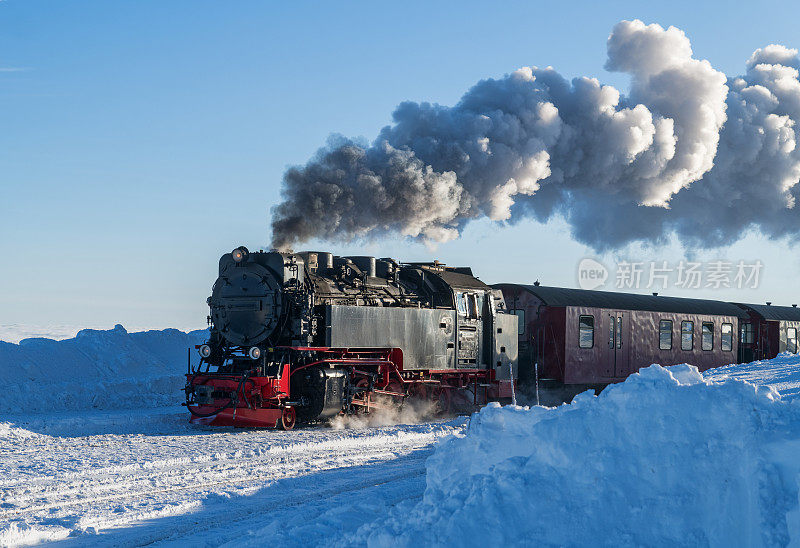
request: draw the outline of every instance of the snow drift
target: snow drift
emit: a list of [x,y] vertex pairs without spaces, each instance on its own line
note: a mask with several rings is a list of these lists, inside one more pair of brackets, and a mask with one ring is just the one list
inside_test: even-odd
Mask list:
[[718,380],[733,379],[743,380],[757,385],[770,386],[776,390],[784,401],[800,398],[800,354],[793,354],[785,352],[772,359],[766,360],[760,360],[744,364],[732,364],[705,371],[704,376],[708,379]]
[[128,333],[120,324],[113,329],[104,331],[88,330],[80,331],[75,338],[61,341],[38,338],[26,339],[14,344],[0,341],[0,383],[3,387],[3,396],[0,400],[0,413],[12,413],[72,410],[152,407],[176,404],[183,400],[179,390],[184,387],[187,349],[201,343],[207,335],[206,329],[187,333],[172,329],[134,333]]
[[450,545],[569,546],[592,545],[724,545],[774,546],[800,542],[800,511],[798,507],[798,484],[800,480],[800,402],[784,402],[773,388],[757,387],[744,381],[706,379],[691,365],[664,367],[654,365],[630,377],[625,383],[609,387],[598,397],[584,393],[571,404],[555,408],[502,407],[494,404],[473,415],[467,434],[445,440],[427,462],[427,484],[423,499],[413,507],[396,508],[390,517],[361,528],[349,541],[374,546]]

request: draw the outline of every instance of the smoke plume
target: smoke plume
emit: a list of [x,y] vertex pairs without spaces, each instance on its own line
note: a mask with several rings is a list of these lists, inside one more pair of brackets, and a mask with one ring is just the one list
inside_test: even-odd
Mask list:
[[584,76],[568,81],[552,68],[524,67],[502,78],[479,81],[454,107],[404,101],[393,113],[393,124],[384,128],[370,146],[336,136],[305,165],[288,169],[283,180],[283,201],[272,210],[273,246],[283,249],[312,238],[345,241],[397,233],[431,243],[453,240],[468,221],[482,217],[512,223],[527,216],[543,222],[557,215],[568,221],[575,239],[603,252],[636,241],[660,243],[675,234],[686,247],[718,247],[735,241],[754,228],[774,239],[800,233],[800,216],[795,206],[800,178],[800,151],[796,135],[800,112],[800,58],[797,50],[773,44],[752,53],[743,76],[727,77],[707,61],[694,59],[690,41],[681,30],[634,20],[617,23],[608,39],[606,69],[631,76],[630,93],[625,97],[616,89]]

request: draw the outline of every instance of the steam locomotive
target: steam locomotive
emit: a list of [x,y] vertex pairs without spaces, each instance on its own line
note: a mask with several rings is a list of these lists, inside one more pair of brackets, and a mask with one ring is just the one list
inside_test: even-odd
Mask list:
[[359,413],[421,402],[432,405],[439,411],[448,411],[456,400],[476,405],[511,396],[517,368],[517,316],[507,312],[502,293],[484,284],[466,267],[453,268],[440,263],[399,263],[393,259],[363,256],[341,257],[323,252],[251,252],[240,246],[219,260],[219,274],[208,300],[210,333],[207,343],[199,346],[200,363],[187,371],[186,403],[192,422],[221,425],[293,428],[297,424],[329,419],[340,414]]

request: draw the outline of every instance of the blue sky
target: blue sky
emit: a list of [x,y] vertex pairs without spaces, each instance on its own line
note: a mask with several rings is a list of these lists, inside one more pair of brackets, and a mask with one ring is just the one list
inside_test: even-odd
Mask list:
[[[398,103],[406,99],[453,104],[478,79],[499,76],[525,65],[553,66],[566,76],[588,75],[626,89],[626,77],[604,71],[606,38],[616,21],[635,18],[679,27],[689,35],[696,55],[728,74],[740,74],[752,50],[770,43],[799,47],[800,4],[768,1],[740,9],[723,2],[504,3],[357,2],[311,3],[139,1],[135,2],[6,0],[0,3],[0,197],[0,324],[19,323],[109,326],[117,322],[136,327],[201,327],[219,255],[242,243],[253,249],[268,245],[269,208],[279,200],[281,175],[288,165],[304,163],[332,132],[373,139]],[[330,248],[337,253],[389,255],[405,260],[439,258],[449,264],[469,264],[486,282],[542,280],[546,284],[574,286],[578,261],[596,253],[572,241],[564,224],[556,220],[545,226],[527,221],[509,228],[479,221],[468,228],[460,239],[431,251],[418,244],[398,240],[346,246],[313,242],[309,247]],[[798,302],[795,280],[800,263],[790,242],[769,242],[753,233],[732,248],[701,253],[695,259],[761,260],[765,265],[759,289],[667,291],[671,294],[751,301]],[[660,249],[629,249],[599,258],[609,265],[620,259],[679,261],[684,253],[675,245]]]

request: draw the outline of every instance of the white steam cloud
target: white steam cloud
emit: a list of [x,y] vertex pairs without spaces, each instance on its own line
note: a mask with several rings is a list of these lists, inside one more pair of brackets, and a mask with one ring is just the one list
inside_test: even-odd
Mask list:
[[560,214],[571,224],[573,238],[603,252],[636,241],[660,242],[675,233],[687,247],[714,247],[732,243],[753,227],[774,238],[800,233],[797,199],[800,164],[796,125],[800,118],[800,58],[797,50],[773,44],[752,53],[743,76],[727,77],[705,61],[694,59],[690,41],[680,29],[635,21],[617,23],[609,37],[607,69],[631,75],[631,93],[625,97],[616,89],[585,77],[568,81],[551,68],[524,67],[502,78],[480,81],[453,107],[404,101],[393,113],[394,124],[384,128],[369,147],[337,136],[305,166],[290,168],[284,176],[283,201],[272,210],[273,246],[283,249],[312,238],[346,241],[395,233],[429,242],[442,242],[456,238],[466,222],[481,217],[512,222],[528,216],[543,221]]

